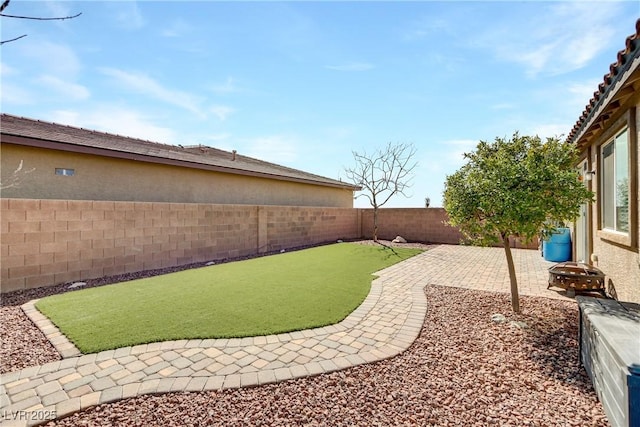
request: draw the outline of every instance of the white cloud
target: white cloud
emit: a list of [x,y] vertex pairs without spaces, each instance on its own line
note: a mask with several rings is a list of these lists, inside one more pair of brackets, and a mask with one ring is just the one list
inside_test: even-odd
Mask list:
[[32,105],[37,103],[38,97],[31,92],[24,89],[20,87],[16,86],[3,82],[2,85],[2,89],[0,92],[0,100],[4,110],[8,105]]
[[0,76],[5,77],[17,74],[17,70],[9,66],[4,63],[0,62]]
[[452,140],[447,140],[442,142],[442,144],[447,146],[462,147],[469,147],[474,148],[478,143],[478,141],[473,139],[454,139]]
[[433,34],[449,33],[451,30],[451,26],[448,20],[430,17],[428,18],[423,18],[414,23],[409,24],[408,29],[402,28],[402,38],[409,41],[421,40]]
[[542,9],[539,14],[517,17],[506,15],[509,23],[498,24],[483,33],[477,35],[475,45],[485,49],[492,50],[499,59],[520,64],[525,67],[527,76],[534,77],[540,74],[558,75],[582,68],[599,53],[608,48],[615,34],[616,14],[620,6],[614,2],[564,2],[559,4],[540,3]]
[[220,105],[217,105],[210,107],[210,111],[221,121],[225,121],[228,117],[236,111],[234,108],[226,106]]
[[197,138],[204,141],[210,141],[216,143],[227,141],[232,135],[229,133],[223,133],[219,134],[204,135],[203,137]]
[[563,124],[543,124],[535,126],[528,131],[523,132],[523,134],[530,135],[536,135],[543,139],[543,140],[548,137],[557,137],[566,136],[569,130],[570,132],[571,126],[565,123]]
[[337,65],[327,65],[324,67],[331,70],[342,71],[356,71],[354,72],[362,71],[366,71],[375,68],[375,66],[369,63],[357,62],[348,62],[348,63]]
[[49,75],[54,75],[65,79],[76,78],[82,67],[81,62],[74,51],[68,46],[48,41],[44,41],[36,43],[25,43],[21,49],[24,55],[40,63],[41,69],[46,70]]
[[106,75],[112,77],[118,81],[118,83],[136,92],[179,107],[191,112],[201,118],[207,117],[200,108],[200,99],[186,92],[170,89],[163,86],[155,80],[145,74],[128,72],[113,68],[103,68],[99,70]]
[[281,135],[258,137],[245,141],[247,153],[240,153],[252,157],[282,165],[294,162],[297,158],[297,148],[298,142],[289,136]]
[[239,90],[236,84],[236,80],[232,77],[227,77],[226,81],[221,84],[213,85],[211,88],[212,91],[216,93],[225,94],[237,92]]
[[136,111],[114,106],[103,106],[91,110],[91,112],[64,110],[56,111],[47,118],[53,122],[82,127],[87,129],[96,130],[141,139],[168,144],[175,144],[178,139],[174,131],[168,128],[159,126],[153,123],[151,119]]
[[113,12],[112,16],[120,27],[127,30],[138,30],[145,26],[146,22],[139,7],[138,2],[129,0],[130,1],[120,1],[111,3],[107,3]]
[[428,171],[429,179],[443,182],[446,174],[450,173],[464,165],[466,161],[463,154],[471,152],[475,149],[479,141],[470,139],[454,139],[452,140],[440,141],[430,147],[426,150],[422,151],[419,159],[420,171]]
[[90,97],[90,93],[88,89],[81,85],[63,80],[54,76],[46,75],[39,78],[38,82],[49,89],[57,92],[65,97],[65,99],[82,100],[88,99]]
[[466,161],[463,155],[472,151],[476,148],[479,141],[471,139],[456,139],[442,142],[446,151],[443,156],[443,160],[448,165],[456,167],[462,166]]
[[163,37],[172,38],[176,38],[184,36],[192,31],[192,27],[185,21],[180,19],[174,21],[167,27],[162,29],[161,34]]
[[323,137],[327,142],[331,142],[335,143],[338,141],[344,141],[353,136],[355,131],[353,127],[347,126],[335,126],[324,129]]
[[[67,17],[75,15],[81,11],[72,10],[69,6],[70,2],[66,1],[48,1],[43,4],[47,10],[46,14],[43,14],[44,17]],[[53,21],[63,28],[66,22],[62,21]]]
[[490,106],[491,109],[496,110],[510,110],[515,108],[515,105],[508,103],[504,102],[506,103],[501,103],[495,104]]
[[70,15],[69,11],[68,2],[52,1],[46,1],[43,5],[47,10],[46,16],[57,17],[65,16]]
[[593,97],[598,88],[599,83],[601,83],[603,79],[592,79],[582,82],[573,82],[566,86],[567,94],[565,101],[571,105],[575,105],[576,108],[584,108]]

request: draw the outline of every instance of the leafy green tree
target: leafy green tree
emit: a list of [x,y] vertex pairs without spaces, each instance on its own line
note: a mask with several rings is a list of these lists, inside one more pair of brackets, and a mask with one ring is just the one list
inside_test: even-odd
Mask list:
[[464,154],[468,162],[455,173],[446,177],[443,203],[451,225],[456,226],[475,244],[486,245],[501,243],[505,251],[510,279],[512,306],[515,313],[520,313],[518,289],[514,264],[509,242],[510,236],[520,237],[529,242],[541,233],[552,232],[556,223],[573,220],[578,216],[580,204],[592,201],[594,195],[583,184],[575,167],[577,160],[576,147],[557,138],[548,138],[543,143],[539,137],[521,136],[516,132],[511,139],[498,138],[492,143],[480,141],[474,152]]

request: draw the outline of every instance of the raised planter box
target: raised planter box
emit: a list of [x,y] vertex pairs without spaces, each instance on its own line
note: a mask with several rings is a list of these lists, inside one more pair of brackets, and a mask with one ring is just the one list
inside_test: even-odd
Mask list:
[[614,300],[580,296],[576,296],[580,311],[580,355],[582,363],[588,374],[609,421],[612,427],[640,427],[640,304],[620,302]]

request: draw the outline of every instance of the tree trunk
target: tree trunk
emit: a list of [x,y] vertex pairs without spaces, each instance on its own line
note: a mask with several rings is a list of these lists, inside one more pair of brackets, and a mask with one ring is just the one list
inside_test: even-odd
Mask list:
[[515,313],[520,313],[519,298],[518,288],[517,281],[511,248],[510,247],[509,236],[502,234],[502,238],[506,256],[510,281],[511,295],[512,308]]
[[377,234],[378,230],[378,208],[376,207],[374,207],[373,214],[373,239],[376,243],[378,240]]

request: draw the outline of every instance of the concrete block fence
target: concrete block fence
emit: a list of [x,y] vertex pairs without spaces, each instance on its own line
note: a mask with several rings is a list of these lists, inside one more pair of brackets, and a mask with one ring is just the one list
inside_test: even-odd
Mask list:
[[[337,240],[370,237],[372,226],[372,211],[368,209],[274,206],[60,200],[20,199],[0,199],[1,228],[1,291],[5,292],[152,269],[163,268],[231,257],[236,257]],[[399,234],[409,240],[456,244],[462,238],[456,229],[443,225],[447,214],[441,209],[385,209],[380,211],[380,238],[391,238]]]
[[[378,238],[382,239],[391,240],[400,235],[409,241],[413,241],[448,244],[458,244],[466,239],[458,229],[446,224],[448,217],[445,210],[441,208],[381,208],[378,213]],[[361,214],[362,218],[362,237],[372,238],[373,222],[373,209],[363,209]],[[532,242],[524,242],[517,238],[510,238],[511,247],[525,249],[537,249],[539,244],[537,238]]]
[[[447,217],[446,211],[441,208],[383,208],[378,210],[378,238],[382,239],[391,240],[399,235],[410,241],[428,242],[450,244],[458,244],[464,238],[457,228],[446,225]],[[373,209],[362,209],[362,229],[364,237],[371,238],[373,227]]]

